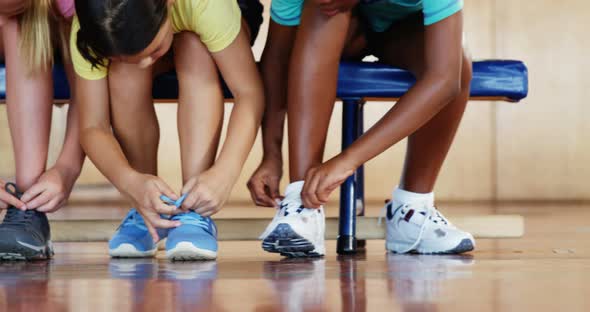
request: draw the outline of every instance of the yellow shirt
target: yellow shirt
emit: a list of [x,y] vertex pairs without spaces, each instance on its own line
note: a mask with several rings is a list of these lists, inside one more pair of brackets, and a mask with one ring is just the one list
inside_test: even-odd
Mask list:
[[[173,5],[169,8],[169,16],[171,24],[175,33],[183,31],[188,31],[196,33],[210,52],[217,52],[222,50],[229,46],[237,36],[240,30],[241,24],[241,12],[236,0],[176,0]],[[76,43],[78,31],[80,27],[79,22],[76,15],[73,21],[70,42],[70,49],[74,68],[77,74],[85,79],[92,80],[97,80],[106,77],[108,73],[108,68],[102,67],[96,68],[92,68],[91,63],[84,59],[78,50]]]

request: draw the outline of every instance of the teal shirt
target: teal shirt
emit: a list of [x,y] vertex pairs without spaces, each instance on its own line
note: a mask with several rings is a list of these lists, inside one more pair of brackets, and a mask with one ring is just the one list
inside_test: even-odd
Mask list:
[[[442,20],[454,14],[462,9],[463,5],[463,0],[360,0],[360,8],[365,16],[372,29],[377,32],[382,32],[386,30],[396,21],[418,12],[423,12],[424,16],[424,25],[430,25]],[[303,4],[305,0],[272,0],[271,7],[271,14],[272,20],[281,25],[288,26],[294,26],[299,25]]]
[[430,25],[442,20],[454,14],[462,9],[463,5],[463,0],[365,0],[361,0],[360,8],[374,31],[378,32],[382,32],[388,29],[392,23],[414,13],[422,12],[424,16],[424,25]]

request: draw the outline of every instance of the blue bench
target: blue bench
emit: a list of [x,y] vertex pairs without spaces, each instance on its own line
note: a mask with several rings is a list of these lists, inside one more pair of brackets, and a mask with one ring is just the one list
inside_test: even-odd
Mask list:
[[[364,102],[377,100],[382,101],[394,101],[398,99],[415,83],[414,77],[406,71],[375,63],[353,63],[343,62],[340,67],[337,95],[343,102],[342,143],[342,149],[346,148],[364,132],[363,115]],[[503,60],[488,60],[473,62],[473,75],[470,100],[492,100],[512,102],[517,102],[526,97],[528,92],[528,74],[526,66],[521,61]],[[337,245],[338,254],[346,254],[355,253],[357,249],[356,232],[356,215],[364,215],[364,169],[362,165],[341,187],[340,202],[339,235]],[[152,94],[157,101],[172,101],[178,98],[178,85],[174,73],[167,73],[156,78]],[[57,102],[66,102],[69,98],[69,89],[63,68],[57,66],[54,70],[55,98]],[[5,69],[3,64],[0,68],[0,101],[5,100]],[[225,92],[226,98],[230,99],[231,95],[226,87]]]

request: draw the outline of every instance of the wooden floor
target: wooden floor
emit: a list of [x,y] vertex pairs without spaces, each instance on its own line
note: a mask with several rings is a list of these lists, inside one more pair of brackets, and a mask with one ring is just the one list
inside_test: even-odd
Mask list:
[[[383,241],[369,241],[366,254],[342,258],[335,255],[335,241],[327,242],[328,254],[323,260],[282,260],[277,256],[264,253],[257,242],[221,242],[218,262],[172,263],[162,258],[138,260],[112,260],[108,258],[106,243],[60,243],[55,246],[57,256],[50,262],[16,263],[0,263],[0,311],[242,311],[559,311],[590,311],[590,204],[553,203],[530,204],[477,205],[444,205],[443,210],[450,215],[462,215],[471,212],[522,214],[526,219],[526,235],[519,239],[479,239],[476,252],[462,256],[410,256],[385,254]],[[56,217],[66,217],[70,212],[66,210]],[[368,214],[377,214],[378,208],[373,208]],[[92,217],[101,216],[97,211]]]

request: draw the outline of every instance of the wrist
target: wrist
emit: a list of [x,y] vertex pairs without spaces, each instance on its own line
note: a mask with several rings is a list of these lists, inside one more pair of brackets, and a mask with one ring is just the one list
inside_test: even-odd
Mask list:
[[267,153],[265,152],[262,158],[262,163],[278,164],[282,166],[283,161],[282,158],[282,154]]
[[344,150],[340,155],[336,156],[337,160],[343,163],[346,168],[354,170],[359,167],[362,163],[357,157],[355,157],[354,153]]
[[213,176],[211,177],[216,177],[221,180],[226,184],[232,184],[232,185],[236,182],[239,177],[240,173],[240,168],[235,168],[230,165],[216,164],[207,170],[208,175]]
[[130,168],[124,171],[124,173],[120,175],[118,180],[112,180],[113,184],[123,193],[127,193],[127,194],[131,193],[134,185],[140,178],[141,180],[141,173]]
[[59,162],[56,162],[53,168],[57,170],[64,176],[68,179],[71,180],[76,180],[79,176],[81,172],[81,165],[76,165],[78,164],[73,165],[70,163],[68,164],[62,161],[57,161]]

